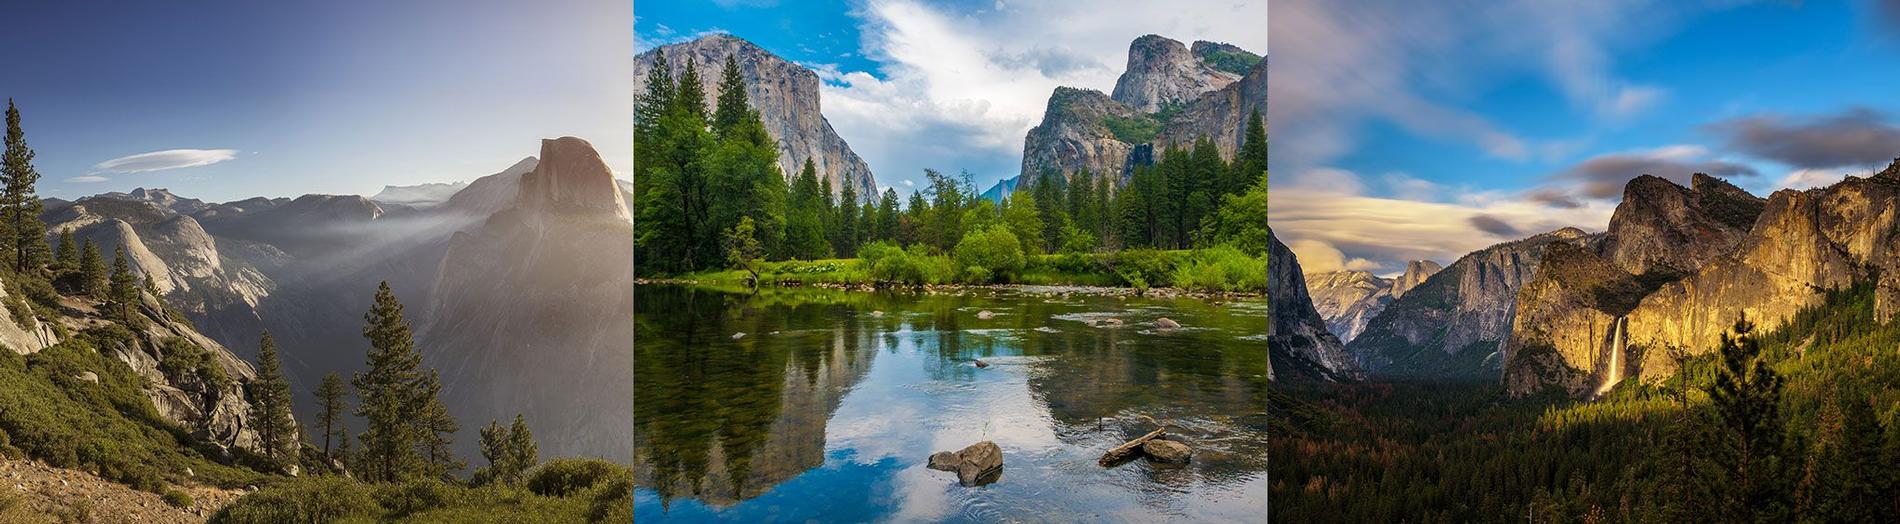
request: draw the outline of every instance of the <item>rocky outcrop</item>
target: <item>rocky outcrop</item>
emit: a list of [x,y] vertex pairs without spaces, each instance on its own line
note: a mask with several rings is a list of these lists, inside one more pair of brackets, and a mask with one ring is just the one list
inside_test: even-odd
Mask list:
[[1392,280],[1392,295],[1394,299],[1401,297],[1407,292],[1421,284],[1430,277],[1443,269],[1441,265],[1434,261],[1426,260],[1409,261],[1404,272],[1398,277]]
[[1220,50],[1212,44],[1196,41],[1196,45],[1203,53],[1193,53],[1181,42],[1150,33],[1131,42],[1125,71],[1119,78],[1113,92],[1114,100],[1143,113],[1155,113],[1169,106],[1184,105],[1199,98],[1201,94],[1219,89],[1237,80],[1240,75],[1218,69],[1200,58]]
[[546,212],[596,214],[631,221],[631,216],[610,170],[589,143],[577,137],[564,137],[557,139],[546,139],[542,141],[540,160],[533,171],[520,178],[519,206],[530,212]]
[[1117,138],[1106,123],[1112,118],[1139,118],[1144,116],[1096,90],[1057,87],[1051,96],[1041,124],[1030,130],[1026,136],[1021,180],[1034,180],[1045,167],[1069,176],[1083,170],[1098,176],[1106,175],[1120,181],[1126,177],[1125,166],[1127,157],[1135,145]]
[[770,135],[778,141],[780,169],[788,180],[796,175],[807,159],[812,160],[819,175],[836,195],[848,181],[862,199],[876,194],[876,185],[869,167],[837,134],[822,114],[820,106],[820,79],[813,71],[783,59],[745,40],[726,34],[715,34],[687,42],[663,46],[640,54],[634,58],[633,93],[644,93],[648,74],[660,54],[664,54],[674,79],[679,79],[689,63],[696,64],[709,108],[716,108],[719,73],[728,56],[734,58],[746,82],[748,102],[758,111]]
[[1314,307],[1298,262],[1294,254],[1269,231],[1269,310],[1268,340],[1269,358],[1276,378],[1290,376],[1334,381],[1359,379],[1363,376],[1359,365],[1346,351],[1344,345],[1328,328]]
[[[1823,303],[1827,292],[1863,283],[1873,285],[1875,318],[1888,319],[1900,309],[1900,289],[1894,276],[1900,265],[1900,162],[1869,178],[1849,177],[1831,186],[1802,191],[1780,190],[1766,199],[1748,221],[1757,200],[1717,180],[1699,177],[1691,189],[1670,188],[1646,178],[1632,181],[1612,227],[1621,238],[1604,244],[1602,257],[1624,270],[1662,267],[1681,270],[1675,274],[1650,270],[1638,279],[1637,298],[1611,333],[1624,335],[1620,353],[1588,332],[1609,321],[1586,311],[1568,313],[1572,317],[1591,320],[1514,333],[1514,344],[1528,350],[1548,345],[1553,357],[1512,359],[1523,368],[1507,370],[1509,390],[1517,395],[1556,385],[1580,396],[1605,383],[1603,371],[1592,365],[1607,355],[1621,357],[1627,364],[1613,369],[1628,379],[1655,380],[1675,373],[1676,357],[1713,352],[1722,333],[1744,314],[1763,331],[1775,330],[1801,309]],[[1519,306],[1522,310],[1566,312],[1579,309],[1558,296]],[[1656,248],[1662,243],[1634,235],[1648,235],[1676,241],[1673,251]],[[1614,318],[1616,310],[1599,306],[1592,308]],[[1575,286],[1567,279],[1553,285]]]
[[1169,147],[1190,147],[1201,137],[1210,137],[1226,159],[1231,159],[1238,149],[1253,110],[1266,115],[1266,59],[1227,44],[1196,42],[1192,52],[1180,42],[1149,34],[1131,43],[1128,66],[1114,89],[1112,97],[1090,89],[1059,87],[1054,91],[1041,122],[1026,135],[1021,176],[1024,181],[1035,178],[1044,168],[1070,176],[1082,170],[1120,182],[1126,180],[1134,166],[1151,163],[1153,157]]
[[1329,330],[1344,343],[1348,343],[1361,332],[1372,318],[1382,311],[1392,299],[1393,281],[1362,271],[1337,271],[1313,274],[1306,279],[1306,285],[1316,311],[1325,320]]
[[1268,115],[1267,105],[1268,69],[1267,61],[1263,59],[1242,78],[1217,90],[1205,94],[1182,109],[1165,122],[1153,142],[1156,152],[1171,147],[1181,148],[1190,147],[1201,137],[1210,137],[1224,158],[1231,159],[1241,145],[1249,118],[1256,111],[1265,119]]
[[1576,228],[1566,228],[1516,241],[1499,244],[1468,254],[1390,303],[1349,346],[1350,351],[1370,372],[1395,376],[1476,379],[1495,379],[1501,369],[1503,346],[1511,331],[1513,309],[1519,289],[1534,277],[1545,248],[1558,244],[1584,245],[1596,237]]

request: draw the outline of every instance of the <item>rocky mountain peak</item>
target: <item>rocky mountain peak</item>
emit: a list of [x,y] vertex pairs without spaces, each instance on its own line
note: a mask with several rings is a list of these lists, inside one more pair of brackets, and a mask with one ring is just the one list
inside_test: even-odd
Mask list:
[[[1200,59],[1181,42],[1157,35],[1149,34],[1136,39],[1130,45],[1127,67],[1117,83],[1113,93],[1114,99],[1142,113],[1154,113],[1170,106],[1184,105],[1195,100],[1205,93],[1217,90],[1239,79],[1242,73],[1221,70]],[[1220,48],[1211,44],[1202,47],[1211,54],[1218,53]]]
[[1874,177],[1882,179],[1900,181],[1900,158],[1895,158],[1889,166],[1877,173]]
[[604,213],[625,220],[630,220],[630,214],[609,169],[591,144],[580,138],[569,136],[543,140],[538,161],[533,171],[521,177],[518,201],[523,208]]
[[1765,201],[1721,179],[1701,174],[1692,176],[1690,189],[1658,177],[1645,175],[1634,178],[1626,185],[1623,199],[1612,216],[1602,251],[1604,258],[1635,276],[1654,272],[1681,273],[1693,270],[1734,248],[1762,211]]
[[1343,343],[1348,343],[1363,330],[1367,322],[1379,313],[1391,299],[1392,281],[1365,271],[1336,271],[1312,274],[1306,278],[1306,285],[1315,309],[1326,322],[1327,328]]
[[1442,265],[1434,261],[1426,260],[1414,260],[1407,263],[1407,267],[1401,275],[1392,281],[1392,295],[1394,299],[1401,297],[1406,292],[1424,283],[1427,278],[1443,269]]
[[728,57],[733,58],[746,82],[748,102],[758,112],[768,132],[778,142],[780,170],[788,180],[796,175],[807,159],[811,159],[820,177],[836,193],[841,192],[845,183],[851,183],[860,197],[877,194],[871,169],[833,129],[821,112],[820,79],[814,71],[781,58],[746,40],[729,34],[712,34],[690,41],[664,46],[640,54],[634,58],[633,93],[645,93],[648,74],[660,56],[664,55],[674,80],[679,79],[690,61],[696,65],[709,109],[716,109],[720,71]]

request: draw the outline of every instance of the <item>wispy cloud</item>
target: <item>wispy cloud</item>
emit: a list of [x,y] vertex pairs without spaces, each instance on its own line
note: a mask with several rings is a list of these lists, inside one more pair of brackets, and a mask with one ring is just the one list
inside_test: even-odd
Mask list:
[[219,163],[235,158],[239,151],[232,149],[173,149],[125,156],[104,161],[93,166],[93,173],[136,173],[195,167]]
[[1370,122],[1385,122],[1419,137],[1468,145],[1493,158],[1530,161],[1562,145],[1529,138],[1466,106],[1472,94],[1526,78],[1539,79],[1557,91],[1578,112],[1611,124],[1641,114],[1667,97],[1667,90],[1618,75],[1613,51],[1655,38],[1690,12],[1705,9],[1715,3],[1642,0],[1615,2],[1454,2],[1282,0],[1273,5],[1277,52],[1270,95],[1274,109],[1276,171],[1299,172],[1329,164],[1356,148]]
[[1727,148],[1749,155],[1778,162],[1796,168],[1829,168],[1883,165],[1900,154],[1900,126],[1896,126],[1890,116],[1871,108],[1853,107],[1834,114],[1795,116],[1776,114],[1760,114],[1716,122],[1704,128],[1725,139]]
[[1226,41],[1256,52],[1265,52],[1267,7],[1265,1],[1197,0],[1164,3],[1145,0],[1112,0],[1092,3],[1085,9],[1057,0],[1014,0],[996,9],[958,12],[918,0],[867,0],[850,12],[859,22],[863,56],[879,64],[875,71],[838,70],[834,67],[817,66],[823,79],[823,111],[836,129],[881,177],[913,176],[927,166],[947,172],[969,169],[981,183],[1018,172],[1025,133],[1039,122],[1051,92],[1060,85],[1110,91],[1127,59],[1128,44],[1141,35],[1155,33],[1179,40]]
[[85,176],[79,176],[66,179],[67,182],[78,183],[94,183],[107,181],[109,179],[102,176],[90,175]]
[[1701,173],[1723,178],[1754,177],[1760,173],[1754,168],[1743,164],[1709,157],[1709,153],[1705,148],[1689,145],[1673,145],[1649,150],[1603,154],[1589,158],[1553,177],[1556,181],[1576,184],[1578,193],[1589,198],[1611,198],[1620,195],[1624,186],[1630,179],[1646,174],[1661,177],[1681,185],[1688,185],[1692,174]]

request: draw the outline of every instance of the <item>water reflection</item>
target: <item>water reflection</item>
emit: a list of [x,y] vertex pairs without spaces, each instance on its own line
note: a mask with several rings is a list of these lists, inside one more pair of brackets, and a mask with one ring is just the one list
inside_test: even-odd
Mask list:
[[[1094,297],[995,296],[971,297],[802,290],[749,295],[673,287],[642,287],[636,293],[635,463],[637,520],[699,520],[944,521],[1123,519],[1257,520],[1265,512],[1265,420],[1266,362],[1264,306]],[[1157,420],[1169,423],[1196,448],[1195,460],[1183,467],[1137,461],[1105,470],[1094,463],[1102,451],[1153,428]],[[1001,481],[975,489],[957,486],[955,474],[928,470],[923,460],[933,451],[953,450],[989,439],[1003,448],[1006,464]],[[1179,321],[1183,330],[1154,330],[1151,322],[1162,315]],[[1092,320],[1107,315],[1124,320],[1121,327],[1095,327]],[[978,357],[992,365],[982,370],[970,364]]]

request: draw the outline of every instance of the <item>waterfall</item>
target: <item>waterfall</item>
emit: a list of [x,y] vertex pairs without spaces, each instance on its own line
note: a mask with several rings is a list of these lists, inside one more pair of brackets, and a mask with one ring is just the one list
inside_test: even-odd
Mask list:
[[1623,359],[1626,343],[1625,339],[1627,318],[1618,316],[1611,324],[1612,334],[1612,342],[1610,348],[1610,358],[1609,365],[1602,382],[1594,394],[1599,397],[1608,392],[1621,380],[1624,366]]

